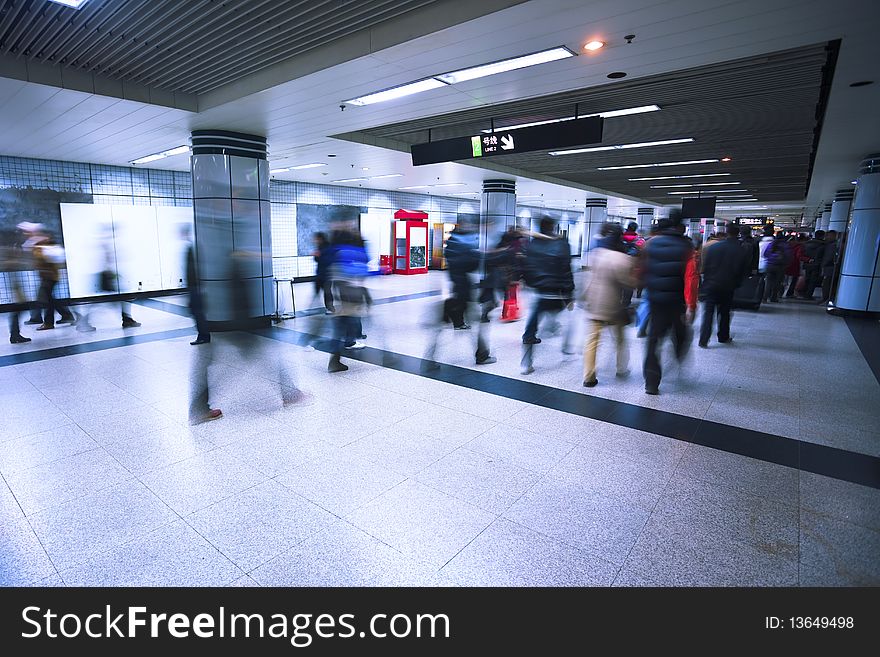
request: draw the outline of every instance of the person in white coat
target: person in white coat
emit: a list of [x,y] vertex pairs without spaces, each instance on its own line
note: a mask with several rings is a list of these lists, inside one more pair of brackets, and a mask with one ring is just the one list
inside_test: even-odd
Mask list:
[[623,292],[636,286],[634,271],[634,259],[624,252],[621,227],[617,224],[608,223],[603,226],[599,245],[592,251],[590,264],[591,276],[582,298],[589,322],[588,332],[584,353],[584,387],[594,387],[599,383],[596,374],[596,356],[602,331],[605,327],[609,327],[615,336],[617,351],[617,376],[628,375],[629,354],[625,336],[625,326],[630,323],[628,306],[624,304]]

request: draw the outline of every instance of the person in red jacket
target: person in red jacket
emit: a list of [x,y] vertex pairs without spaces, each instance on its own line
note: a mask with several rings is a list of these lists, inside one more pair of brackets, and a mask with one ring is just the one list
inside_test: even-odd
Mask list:
[[785,274],[787,278],[787,290],[784,297],[790,298],[794,296],[798,281],[802,273],[802,266],[805,260],[804,249],[804,245],[807,240],[807,236],[801,233],[787,244],[791,255]]

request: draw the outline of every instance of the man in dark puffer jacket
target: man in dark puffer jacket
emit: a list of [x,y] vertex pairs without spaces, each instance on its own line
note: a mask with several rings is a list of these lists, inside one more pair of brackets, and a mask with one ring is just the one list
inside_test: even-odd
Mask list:
[[669,218],[661,220],[659,234],[647,242],[644,253],[645,263],[644,286],[648,291],[650,307],[650,324],[648,346],[644,365],[645,389],[647,394],[658,395],[662,373],[657,353],[658,344],[668,331],[672,330],[676,356],[680,362],[688,352],[690,337],[684,321],[685,309],[685,274],[693,249],[691,241],[684,236],[680,210],[673,209]]

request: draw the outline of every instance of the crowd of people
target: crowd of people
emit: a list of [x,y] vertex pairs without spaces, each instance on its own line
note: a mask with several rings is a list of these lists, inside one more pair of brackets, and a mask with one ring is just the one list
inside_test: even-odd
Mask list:
[[[521,373],[533,374],[536,350],[544,335],[563,332],[562,351],[572,355],[573,320],[559,321],[562,314],[579,306],[587,319],[583,352],[583,385],[589,389],[598,385],[597,356],[602,334],[610,332],[616,347],[615,375],[622,378],[631,375],[626,327],[635,323],[636,335],[647,340],[642,370],[646,394],[659,395],[663,373],[659,352],[668,334],[676,359],[681,361],[688,355],[699,301],[703,306],[697,346],[708,349],[714,328],[718,343],[731,343],[731,313],[737,293],[747,281],[760,282],[759,295],[770,304],[788,298],[813,299],[816,289],[821,288],[820,304],[830,299],[838,253],[836,231],[788,236],[768,225],[759,240],[754,239],[751,227],[730,222],[704,241],[702,235],[688,237],[678,210],[654,224],[649,235],[640,235],[635,221],[624,227],[611,221],[603,225],[596,245],[587,253],[585,285],[577,292],[569,244],[550,217],[540,219],[537,232],[513,226],[505,231],[494,246],[480,248],[478,225],[462,220],[447,239],[445,257],[452,294],[443,303],[422,362],[436,367],[438,345],[443,326],[475,334],[474,363],[485,366],[497,361],[490,349],[488,327],[493,312],[501,305],[500,322],[520,319],[520,287],[527,286],[532,293],[522,335]],[[369,274],[366,246],[356,227],[339,225],[329,234],[314,235],[315,297],[331,325],[327,347],[330,354],[327,368],[330,373],[346,372],[345,353],[365,347],[364,318],[373,303],[366,281]],[[9,318],[10,342],[16,344],[31,341],[21,333],[20,310],[29,306],[32,316],[25,324],[38,324],[37,330],[50,330],[57,324],[71,324],[84,331],[94,330],[87,310],[73,311],[54,296],[65,252],[41,225],[22,223],[15,236],[6,236],[2,253],[3,270],[9,274],[17,304]],[[211,343],[194,250],[188,227],[180,236],[186,243],[186,290],[198,333],[193,346]],[[248,334],[250,304],[243,270],[247,253],[230,253],[232,306],[237,312],[232,328]],[[223,413],[208,404],[207,368],[213,351],[205,350],[194,372],[190,414],[194,423],[220,417]],[[109,250],[97,286],[104,293],[116,289]],[[29,270],[39,272],[39,292],[28,304],[21,275]],[[278,371],[282,399],[287,404],[300,394],[286,372]],[[240,352],[249,355],[263,347],[251,337],[229,339]],[[122,301],[122,327],[139,326]]]
[[[9,315],[10,344],[31,343],[32,339],[22,333],[20,317],[23,310],[29,311],[29,317],[23,324],[36,326],[35,331],[46,331],[55,329],[57,324],[73,326],[80,332],[91,332],[97,330],[90,322],[89,305],[83,304],[76,311],[57,297],[57,291],[66,262],[65,251],[51,231],[41,224],[30,222],[20,222],[14,231],[9,231],[0,238],[0,271],[4,272],[10,284],[14,309]],[[96,279],[95,294],[117,292],[116,273],[111,249],[104,243],[102,249],[103,257],[102,268]],[[134,328],[142,325],[132,317],[130,303],[123,298],[120,302],[122,328]],[[38,283],[36,294],[30,294],[29,272],[35,272]]]

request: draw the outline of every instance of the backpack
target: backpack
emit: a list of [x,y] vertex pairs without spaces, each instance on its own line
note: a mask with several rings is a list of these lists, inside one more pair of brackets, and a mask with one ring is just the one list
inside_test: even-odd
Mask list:
[[788,254],[784,243],[779,240],[774,239],[765,249],[764,254],[767,268],[780,268],[786,266],[788,261]]

